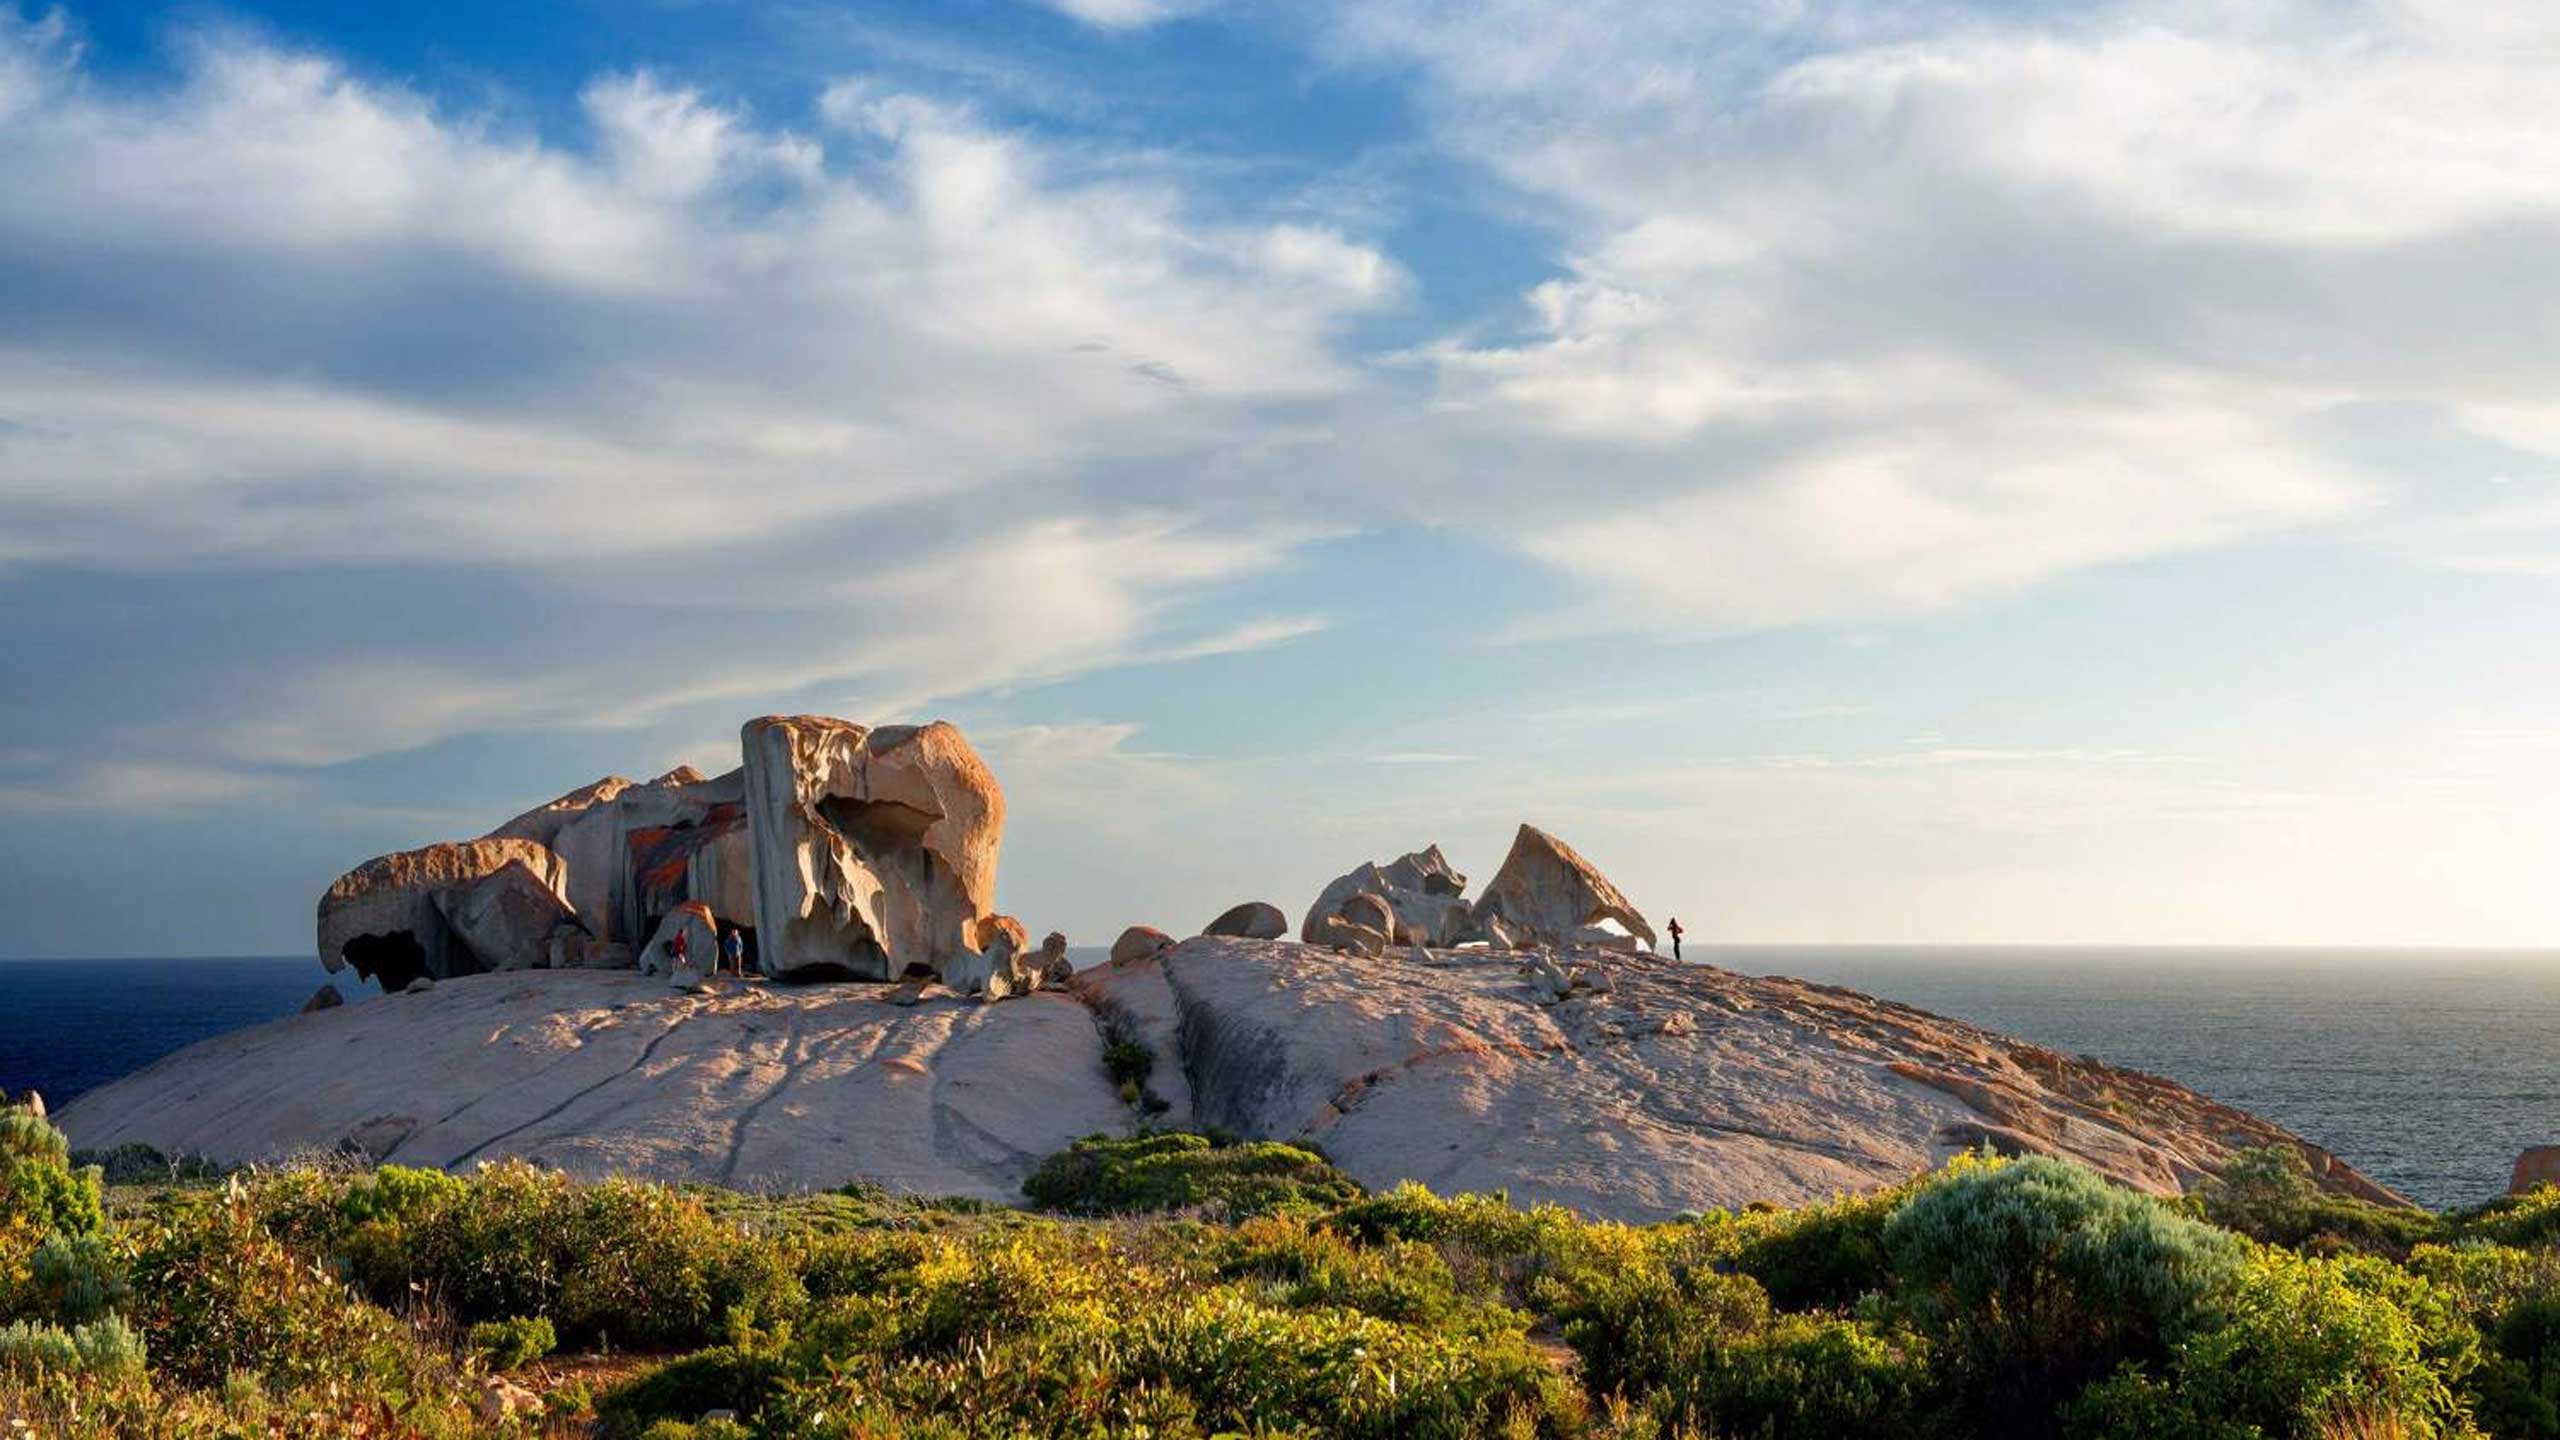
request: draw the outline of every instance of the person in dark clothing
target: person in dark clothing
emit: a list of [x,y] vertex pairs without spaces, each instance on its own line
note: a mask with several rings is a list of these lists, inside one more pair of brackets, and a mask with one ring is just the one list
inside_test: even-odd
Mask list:
[[723,957],[731,973],[743,979],[745,954],[742,931],[732,927],[723,938]]
[[1684,930],[1675,916],[1667,921],[1666,930],[1672,944],[1675,960],[1681,959],[1681,944]]

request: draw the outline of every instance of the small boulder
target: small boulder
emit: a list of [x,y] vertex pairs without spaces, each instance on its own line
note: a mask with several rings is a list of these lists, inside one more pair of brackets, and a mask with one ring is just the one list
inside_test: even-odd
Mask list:
[[1288,930],[1285,914],[1275,906],[1266,902],[1254,901],[1239,904],[1221,914],[1200,932],[1205,936],[1272,940],[1284,937]]
[[1389,936],[1381,930],[1337,914],[1327,917],[1318,931],[1313,943],[1328,946],[1338,951],[1372,957],[1383,955],[1391,942]]
[[1062,932],[1051,932],[1044,940],[1039,950],[1033,958],[1044,984],[1052,986],[1063,985],[1074,977],[1074,967],[1067,954],[1068,942]]
[[1109,958],[1114,964],[1151,958],[1172,947],[1175,943],[1171,937],[1161,930],[1150,926],[1136,925],[1128,928],[1113,944]]
[[2521,1153],[2513,1169],[2509,1194],[2521,1195],[2545,1185],[2560,1184],[2560,1145],[2543,1145],[2529,1148]]
[[1343,900],[1336,913],[1340,919],[1373,930],[1393,940],[1398,930],[1396,912],[1384,897],[1371,892],[1359,892]]
[[[678,906],[662,920],[639,955],[639,969],[646,975],[663,975],[676,987],[699,983],[708,972],[718,952],[717,923],[708,904],[694,900]],[[684,935],[685,957],[682,965],[676,964],[671,951],[676,935]]]
[[305,1014],[338,1007],[344,1004],[344,997],[333,984],[323,983],[302,1006],[300,1012]]

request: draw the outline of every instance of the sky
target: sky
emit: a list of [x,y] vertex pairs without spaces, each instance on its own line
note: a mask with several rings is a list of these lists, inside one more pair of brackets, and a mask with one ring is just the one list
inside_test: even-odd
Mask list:
[[1481,884],[1524,819],[1569,838],[1652,915],[1709,942],[2560,945],[2560,86],[2560,6],[2521,0],[943,0],[939,3],[0,4],[0,955],[295,953],[329,880],[373,854],[469,835],[596,776],[735,766],[740,722],[773,711],[960,724],[1008,790],[1002,907],[1087,945],[1144,922],[1185,934],[1245,898],[1299,910],[1332,875],[1436,841]]

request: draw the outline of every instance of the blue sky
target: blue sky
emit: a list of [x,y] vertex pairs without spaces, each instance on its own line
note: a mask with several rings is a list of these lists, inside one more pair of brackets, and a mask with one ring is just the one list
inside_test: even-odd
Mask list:
[[320,888],[370,854],[473,833],[595,775],[734,765],[737,722],[778,709],[961,723],[1009,788],[1005,908],[1091,944],[1136,921],[1187,931],[1242,897],[1297,907],[1349,865],[1438,841],[1481,879],[1523,818],[1572,838],[1656,916],[1726,940],[2533,945],[2560,929],[2560,168],[2560,13],[2506,0],[2021,3],[1591,0],[957,0],[944,4],[18,7],[0,8],[0,803],[0,955],[298,950]]

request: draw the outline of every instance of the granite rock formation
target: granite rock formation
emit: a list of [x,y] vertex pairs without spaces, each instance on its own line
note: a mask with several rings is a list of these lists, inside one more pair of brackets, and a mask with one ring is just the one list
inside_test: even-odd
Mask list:
[[1602,922],[1613,922],[1649,950],[1656,942],[1655,932],[1642,914],[1600,871],[1565,842],[1525,822],[1519,827],[1512,848],[1475,908],[1479,926],[1497,920],[1514,943],[1548,946],[1595,944],[1616,948]]
[[[1451,946],[1476,937],[1472,910],[1463,896],[1467,879],[1450,865],[1436,844],[1383,865],[1368,861],[1325,886],[1305,914],[1300,935],[1310,943],[1327,943],[1328,923],[1338,916],[1382,933],[1393,943]],[[1373,897],[1383,905],[1384,914],[1362,913],[1361,897]]]
[[564,905],[565,868],[555,853],[536,840],[493,838],[423,848],[379,857],[342,876],[321,899],[317,914],[318,948],[324,967],[333,972],[352,966],[361,977],[379,980],[385,991],[397,991],[419,976],[439,978],[497,968],[507,956],[481,957],[449,924],[439,899],[514,866],[520,867]]
[[2520,1154],[2511,1176],[2510,1193],[2520,1195],[2547,1185],[2560,1185],[2560,1144],[2529,1147]]
[[976,952],[979,923],[991,916],[1004,814],[1003,797],[992,774],[956,729],[946,724],[868,728],[841,720],[804,716],[751,720],[743,729],[745,809],[752,839],[756,917],[762,970],[772,977],[897,979],[913,968],[936,974],[963,951]]
[[2069,1157],[2137,1190],[2175,1195],[2248,1146],[2294,1144],[2328,1190],[2392,1203],[2398,1198],[2281,1128],[2154,1077],[2072,1057],[1848,990],[1595,949],[1522,956],[1475,949],[1388,952],[1354,967],[1304,945],[1201,937],[1153,959],[1080,972],[1074,988],[1158,1053],[1157,1076],[1180,1072],[1179,1103],[1194,1121],[1256,1137],[1315,1141],[1347,1171],[1373,1187],[1413,1178],[1440,1190],[1506,1190],[1518,1204],[1550,1200],[1631,1221],[1756,1200],[1797,1203],[1888,1184],[1978,1145]]

